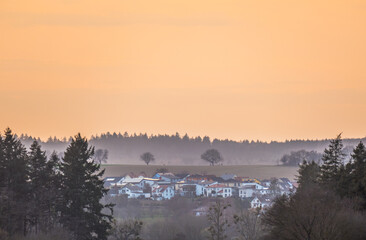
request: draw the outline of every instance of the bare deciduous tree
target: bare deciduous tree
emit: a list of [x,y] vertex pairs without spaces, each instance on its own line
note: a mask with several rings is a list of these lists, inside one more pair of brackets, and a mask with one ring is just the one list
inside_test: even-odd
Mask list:
[[222,161],[223,161],[223,159],[219,151],[215,149],[209,149],[201,155],[201,159],[202,159],[210,163],[211,166],[213,166],[218,163]]
[[141,160],[144,161],[148,166],[150,162],[155,160],[155,158],[153,154],[149,152],[146,152],[140,156]]
[[97,163],[102,164],[102,163],[106,163],[108,158],[109,153],[107,149],[97,149],[94,154],[94,159]]
[[258,240],[263,234],[264,228],[261,222],[259,211],[252,212],[247,210],[244,211],[243,211],[238,215],[234,214],[234,221],[237,231],[239,234],[239,239],[244,240]]
[[209,208],[209,210],[207,214],[207,218],[210,225],[208,228],[209,235],[209,239],[212,240],[223,240],[227,238],[226,231],[227,229],[230,225],[228,219],[225,215],[225,210],[232,205],[226,204],[223,202],[219,200],[217,200],[215,204]]
[[119,223],[115,223],[112,230],[111,231],[111,236],[113,240],[141,240],[140,235],[142,230],[143,222],[135,219],[129,219],[123,221]]

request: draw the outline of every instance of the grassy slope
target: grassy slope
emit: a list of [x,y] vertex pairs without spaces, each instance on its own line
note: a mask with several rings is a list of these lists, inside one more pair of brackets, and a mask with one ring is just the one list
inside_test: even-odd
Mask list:
[[294,181],[297,173],[297,167],[290,167],[267,165],[241,165],[219,166],[173,166],[151,165],[148,166],[144,165],[104,165],[101,167],[106,169],[105,176],[121,176],[127,173],[133,172],[136,173],[145,172],[148,176],[152,176],[157,168],[167,168],[171,172],[176,173],[180,173],[187,172],[191,174],[197,173],[198,174],[213,174],[217,176],[227,173],[232,173],[241,176],[252,178],[264,179],[268,179],[272,177],[286,177]]

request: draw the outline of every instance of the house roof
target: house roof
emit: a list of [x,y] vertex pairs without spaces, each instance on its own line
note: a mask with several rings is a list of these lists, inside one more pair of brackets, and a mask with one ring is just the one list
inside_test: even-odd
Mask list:
[[189,174],[187,173],[178,173],[180,174],[175,174],[176,177],[182,179],[189,176]]
[[127,176],[128,176],[132,178],[147,177],[147,174],[145,172],[141,172],[138,174],[136,174],[132,172],[129,173],[124,175]]
[[103,179],[104,183],[104,187],[108,188],[109,187],[117,184],[117,182],[118,182],[124,178],[125,177],[107,177]]
[[215,184],[207,186],[207,188],[227,188],[227,186],[223,184]]
[[220,177],[224,180],[226,180],[233,179],[237,176],[234,174],[224,174]]
[[159,176],[164,177],[170,179],[178,179],[180,178],[174,175],[166,174],[164,174]]
[[102,180],[106,183],[115,183],[119,181],[125,177],[107,177]]
[[245,185],[239,188],[240,189],[254,189],[257,187],[254,185]]
[[145,178],[141,177],[139,177],[137,178],[126,179],[122,182],[127,183],[139,183]]
[[154,181],[159,181],[159,179],[151,178],[143,178],[143,180]]
[[161,193],[165,191],[165,190],[171,186],[168,185],[160,185],[156,187],[153,189],[153,192],[157,192]]
[[239,183],[241,182],[235,179],[228,179],[221,182],[226,183]]
[[139,187],[134,185],[129,184],[123,187],[124,188],[128,188],[130,191],[135,192],[141,191],[143,190]]

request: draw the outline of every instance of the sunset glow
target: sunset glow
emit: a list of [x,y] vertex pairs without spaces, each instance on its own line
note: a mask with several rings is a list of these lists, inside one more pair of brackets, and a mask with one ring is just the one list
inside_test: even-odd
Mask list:
[[110,0],[106,1],[78,0],[36,0],[32,1],[2,0],[0,4],[0,128],[10,127],[17,133],[27,133],[41,138],[70,136],[79,132],[87,136],[104,132],[146,132],[150,134],[180,133],[238,140],[246,139],[273,140],[334,138],[340,131],[344,133],[343,137],[366,137],[366,3],[362,1],[309,1],[187,0],[183,1],[161,0]]

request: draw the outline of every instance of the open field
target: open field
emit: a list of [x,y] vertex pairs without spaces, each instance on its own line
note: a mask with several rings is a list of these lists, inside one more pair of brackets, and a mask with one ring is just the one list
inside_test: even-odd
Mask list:
[[295,176],[297,172],[298,167],[292,167],[269,165],[240,165],[218,166],[177,166],[155,165],[107,165],[107,164],[102,166],[102,168],[105,168],[105,176],[109,177],[112,176],[121,176],[128,173],[132,172],[136,173],[145,172],[148,176],[152,176],[158,168],[167,168],[170,172],[177,173],[182,173],[187,172],[191,174],[213,174],[217,176],[227,173],[232,173],[237,175],[251,178],[266,179],[273,177],[286,177],[291,180],[295,180]]

